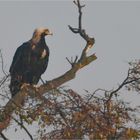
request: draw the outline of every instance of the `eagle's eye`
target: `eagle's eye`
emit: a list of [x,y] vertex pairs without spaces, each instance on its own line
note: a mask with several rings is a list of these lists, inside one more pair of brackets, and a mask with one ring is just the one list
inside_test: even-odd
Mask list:
[[44,34],[47,35],[52,35],[52,31],[51,33],[48,29],[45,29]]

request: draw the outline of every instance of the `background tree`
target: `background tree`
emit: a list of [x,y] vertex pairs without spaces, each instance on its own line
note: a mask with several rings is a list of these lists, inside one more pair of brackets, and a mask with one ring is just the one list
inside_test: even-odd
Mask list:
[[[139,110],[139,108],[133,108],[119,98],[119,92],[125,85],[128,90],[134,89],[139,92],[139,66],[139,62],[130,63],[131,67],[128,71],[128,74],[125,80],[119,85],[117,89],[108,91],[104,89],[98,89],[91,93],[85,90],[85,95],[81,96],[77,93],[71,89],[68,89],[61,86],[66,82],[74,78],[75,78],[76,72],[96,59],[96,55],[94,54],[87,56],[87,53],[91,47],[92,48],[95,42],[93,38],[88,35],[82,26],[82,9],[86,5],[81,5],[79,0],[73,2],[78,8],[79,15],[78,22],[78,28],[68,27],[72,32],[79,35],[86,41],[86,45],[79,59],[78,56],[73,60],[67,59],[71,66],[71,69],[61,76],[50,81],[36,88],[29,86],[24,87],[14,98],[10,99],[7,91],[8,75],[4,70],[3,63],[3,59],[1,54],[2,65],[2,69],[4,76],[1,80],[1,90],[5,94],[2,94],[3,99],[9,99],[8,103],[1,108],[0,123],[0,130],[2,139],[7,139],[3,133],[3,130],[9,126],[11,121],[15,121],[28,135],[30,139],[51,139],[82,138],[87,137],[90,139],[125,139],[134,138],[136,139],[140,137],[139,130],[139,124],[138,119],[134,116]],[[33,125],[34,122],[38,123],[39,128],[38,131],[38,135],[34,138],[29,131],[26,126],[29,125]],[[46,129],[50,126],[51,130],[49,133]],[[129,123],[133,123],[134,127],[129,126]]]

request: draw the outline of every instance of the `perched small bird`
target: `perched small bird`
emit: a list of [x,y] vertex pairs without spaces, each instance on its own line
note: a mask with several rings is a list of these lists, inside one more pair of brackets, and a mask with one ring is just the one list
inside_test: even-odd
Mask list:
[[49,49],[47,45],[46,46],[45,37],[47,35],[52,35],[52,34],[48,29],[44,28],[36,28],[34,32],[32,38],[28,41],[24,43],[20,46],[17,49],[13,58],[13,60],[9,71],[11,76],[10,87],[9,85],[10,89],[12,96],[12,97],[19,91],[21,87],[24,83],[31,84],[37,84],[41,76],[45,71],[48,65],[49,57]]

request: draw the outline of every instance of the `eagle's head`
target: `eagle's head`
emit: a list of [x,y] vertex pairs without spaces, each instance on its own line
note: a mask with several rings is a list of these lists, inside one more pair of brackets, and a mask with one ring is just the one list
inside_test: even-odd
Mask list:
[[34,34],[33,32],[33,36],[37,36],[35,35],[39,36],[40,35],[41,36],[52,35],[52,32],[48,31],[50,30],[46,28],[41,28],[43,27],[35,29]]
[[34,34],[33,32],[33,36],[31,40],[35,43],[38,43],[42,37],[45,37],[47,35],[53,35],[53,33],[48,30],[50,29],[45,28],[41,28],[43,27],[35,29]]

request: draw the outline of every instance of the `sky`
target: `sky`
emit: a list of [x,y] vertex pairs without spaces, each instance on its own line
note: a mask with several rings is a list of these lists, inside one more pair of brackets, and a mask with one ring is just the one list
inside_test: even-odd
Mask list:
[[[74,79],[64,84],[64,85],[68,86],[76,91],[80,94],[84,94],[84,89],[88,90],[91,92],[98,88],[111,89],[116,88],[121,81],[123,81],[127,74],[127,71],[129,67],[128,62],[140,58],[140,43],[139,39],[140,35],[140,1],[92,1],[84,0],[83,3],[87,5],[83,10],[83,26],[86,30],[89,35],[95,37],[95,43],[94,47],[89,51],[89,55],[95,52],[98,58],[98,59],[90,64],[79,71]],[[18,46],[19,46],[24,42],[29,40],[32,36],[34,29],[40,27],[47,27],[53,32],[53,36],[46,37],[46,42],[50,49],[50,56],[48,68],[42,77],[45,80],[50,80],[57,77],[61,75],[67,71],[71,68],[70,64],[67,62],[66,57],[70,58],[78,55],[80,58],[80,54],[86,43],[79,35],[73,33],[68,29],[68,25],[75,27],[77,27],[78,20],[78,16],[77,7],[73,4],[72,0],[55,1],[47,0],[45,1],[0,1],[0,48],[3,54],[5,69],[8,72],[14,54]],[[122,97],[127,100],[130,101],[138,102],[140,98],[138,95],[131,95],[127,97],[123,96]],[[13,135],[11,138],[14,139],[17,137]]]

